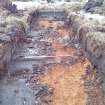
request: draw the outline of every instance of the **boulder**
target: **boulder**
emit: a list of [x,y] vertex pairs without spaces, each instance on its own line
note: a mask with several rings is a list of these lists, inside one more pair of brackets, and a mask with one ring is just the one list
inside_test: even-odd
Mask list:
[[90,12],[94,12],[95,8],[95,7],[99,7],[103,4],[104,0],[87,0],[89,1],[85,4],[84,9],[85,11]]

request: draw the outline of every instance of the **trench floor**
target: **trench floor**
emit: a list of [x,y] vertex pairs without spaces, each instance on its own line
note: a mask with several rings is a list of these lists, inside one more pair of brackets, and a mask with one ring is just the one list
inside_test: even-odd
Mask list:
[[104,105],[102,89],[100,83],[101,79],[99,73],[95,70],[97,69],[93,68],[89,60],[87,59],[83,50],[79,45],[79,43],[75,43],[73,47],[70,44],[70,37],[72,37],[72,30],[71,30],[65,25],[64,21],[59,21],[44,19],[45,18],[37,20],[38,21],[34,23],[33,21],[33,26],[30,34],[26,36],[23,43],[21,43],[19,48],[16,51],[13,57],[13,59],[9,66],[9,68],[8,75],[1,79],[0,84],[1,84],[0,89],[0,105]]

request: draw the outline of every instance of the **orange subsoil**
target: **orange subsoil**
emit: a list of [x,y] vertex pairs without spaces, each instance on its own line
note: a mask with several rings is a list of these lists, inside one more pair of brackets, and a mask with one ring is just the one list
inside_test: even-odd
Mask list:
[[[90,75],[86,76],[86,70],[87,66],[91,65],[90,61],[86,58],[82,56],[80,57],[77,56],[79,55],[75,55],[77,51],[77,49],[72,47],[66,46],[58,40],[55,38],[49,37],[48,39],[51,43],[52,41],[52,47],[54,50],[55,59],[57,60],[62,59],[64,60],[66,55],[67,56],[69,56],[68,55],[74,58],[80,58],[72,65],[60,64],[56,64],[51,67],[46,73],[40,76],[40,79],[43,84],[47,84],[50,88],[52,92],[53,89],[53,99],[51,103],[48,105],[87,105],[88,103],[89,94],[86,93],[86,91],[90,91],[90,93],[91,93],[91,89],[86,89],[86,86],[84,85],[87,80],[83,80],[84,75],[86,79],[89,78],[88,82],[89,81],[90,81],[95,78],[97,77],[94,72]],[[62,39],[64,37],[67,36],[71,36],[73,35],[71,30],[66,27],[65,28],[64,22],[58,21],[50,21],[46,19],[38,21],[38,24],[39,28],[46,29],[51,28],[57,30],[57,31]],[[102,91],[100,87],[96,88],[93,85],[93,91],[95,91],[96,92],[91,94],[95,94],[98,94],[96,99],[96,103],[102,103],[104,103],[100,101],[103,99]],[[81,51],[83,52],[82,48]],[[66,57],[68,59],[69,61],[68,57]],[[100,99],[101,96],[102,99]],[[92,74],[93,76],[91,76]],[[92,77],[94,76],[94,78]],[[97,81],[96,79],[95,81]],[[93,98],[95,98],[94,96]],[[103,105],[105,104],[101,104]]]
[[52,44],[53,49],[55,50],[55,54],[56,56],[60,56],[61,54],[61,56],[64,55],[62,56],[71,55],[72,56],[76,51],[74,48],[70,47],[69,48],[64,46],[64,45],[56,41]]
[[86,100],[87,96],[84,89],[84,83],[81,79],[81,77],[84,73],[85,66],[89,63],[88,62],[87,60],[85,64],[79,63],[76,64],[72,66],[62,65],[58,65],[58,64],[53,67],[52,68],[52,69],[48,71],[48,73],[42,76],[41,79],[43,83],[48,85],[50,87],[54,89],[53,97],[53,101],[52,101],[51,105],[86,105]]
[[[90,63],[86,58],[84,61],[80,60],[80,61],[71,66],[70,65],[58,64],[54,65],[49,71],[40,78],[42,82],[42,83],[46,84],[50,87],[54,89],[53,96],[53,100],[51,104],[52,105],[86,105],[87,101],[87,94],[85,92],[84,85],[84,81],[80,79],[83,77],[81,76],[85,74],[85,67],[86,69],[87,65],[90,65]],[[64,55],[62,56],[68,55],[73,56],[74,54],[77,50],[74,48],[70,47],[66,47],[62,44],[56,40],[54,40],[52,44],[52,48],[53,47],[55,51],[56,59],[60,57],[57,56]],[[61,24],[63,23],[55,22],[56,21],[51,22],[44,20],[45,21],[40,21],[39,25],[40,27],[44,27],[46,29],[50,27],[53,27],[57,29],[61,36],[68,35],[69,35],[69,31],[62,27],[65,27]],[[59,29],[57,28],[60,27]]]

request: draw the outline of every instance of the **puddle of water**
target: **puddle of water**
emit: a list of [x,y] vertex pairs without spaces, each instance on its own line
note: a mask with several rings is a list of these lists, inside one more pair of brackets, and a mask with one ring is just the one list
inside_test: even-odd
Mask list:
[[34,97],[33,90],[32,90],[27,86],[26,85],[25,79],[23,79],[13,80],[13,78],[9,80],[8,78],[3,78],[0,82],[1,86],[0,87],[0,105],[33,105],[34,103],[34,99],[35,101]]

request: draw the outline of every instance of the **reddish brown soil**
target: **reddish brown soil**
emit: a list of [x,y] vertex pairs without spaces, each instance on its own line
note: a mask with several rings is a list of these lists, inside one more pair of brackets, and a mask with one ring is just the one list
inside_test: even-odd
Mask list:
[[[81,55],[81,59],[80,57],[79,60],[72,65],[59,64],[55,64],[52,68],[50,68],[48,72],[40,77],[42,83],[46,84],[51,88],[53,89],[53,99],[51,103],[51,105],[101,105],[101,104],[94,104],[94,101],[93,104],[91,104],[88,103],[88,98],[89,96],[86,91],[88,90],[90,91],[88,88],[87,90],[85,85],[86,79],[82,79],[84,75],[85,78],[89,78],[89,80],[90,82],[93,77],[92,77],[89,75],[85,75],[86,71],[85,71],[87,66],[91,65],[90,61],[86,58],[82,56]],[[57,40],[55,39],[52,44],[52,46],[55,51],[56,59],[60,59],[62,57],[59,57],[60,55],[63,56],[69,55],[73,57],[75,57],[75,53],[77,52],[77,49],[70,47],[65,47],[65,45],[64,45]],[[53,28],[58,30],[59,34],[62,36],[69,35],[71,32],[65,28],[64,27],[63,23],[55,22],[56,21],[51,22],[46,20],[39,22],[39,26],[44,28],[46,29],[50,27],[54,27]],[[96,94],[97,89],[98,91],[98,93],[97,94],[101,96],[102,95],[99,88],[92,88],[96,90],[95,93]],[[96,77],[95,73],[91,74],[95,77]],[[105,105],[103,103],[102,105]],[[99,100],[99,98],[97,99]],[[92,101],[90,102],[92,103]],[[99,103],[101,102],[97,102]],[[51,41],[51,38],[50,39]]]

